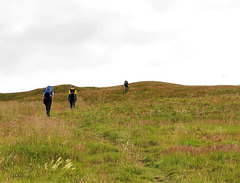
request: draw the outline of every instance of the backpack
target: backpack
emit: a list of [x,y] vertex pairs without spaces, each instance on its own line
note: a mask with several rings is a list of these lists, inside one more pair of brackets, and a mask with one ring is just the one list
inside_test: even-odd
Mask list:
[[45,88],[44,95],[44,97],[51,97],[52,95],[53,87],[51,86],[47,86],[49,87]]
[[70,88],[70,94],[75,94],[75,88]]
[[70,88],[69,92],[71,100],[74,101],[75,100],[75,96],[76,92],[75,88]]

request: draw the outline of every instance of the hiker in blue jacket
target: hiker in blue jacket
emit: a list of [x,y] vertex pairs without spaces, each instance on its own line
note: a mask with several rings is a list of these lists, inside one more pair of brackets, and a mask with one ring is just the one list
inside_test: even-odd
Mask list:
[[52,101],[54,95],[53,88],[52,86],[49,86],[44,89],[43,98],[43,103],[45,104],[46,108],[46,113],[49,118],[50,114],[50,113]]

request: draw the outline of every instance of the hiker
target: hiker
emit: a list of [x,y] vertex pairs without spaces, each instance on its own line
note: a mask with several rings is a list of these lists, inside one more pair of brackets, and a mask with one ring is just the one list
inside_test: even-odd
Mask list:
[[129,90],[128,81],[126,79],[124,83],[125,88],[125,92],[127,92]]
[[69,90],[68,99],[69,104],[70,102],[70,107],[72,110],[72,107],[75,107],[75,104],[77,100],[77,92],[75,88],[73,87],[72,86]]
[[46,113],[49,118],[50,115],[51,106],[52,102],[52,99],[54,95],[53,88],[52,86],[48,86],[44,89],[43,98],[43,103],[45,104],[46,108]]

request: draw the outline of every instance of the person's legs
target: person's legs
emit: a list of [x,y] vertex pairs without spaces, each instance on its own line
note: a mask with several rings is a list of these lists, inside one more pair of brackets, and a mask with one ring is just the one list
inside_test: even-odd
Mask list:
[[51,102],[51,98],[45,98],[44,101],[44,103],[46,107],[46,113],[48,117],[50,116],[51,104],[52,100]]
[[48,108],[48,118],[50,116],[51,104],[52,102],[50,100]]
[[48,105],[49,104],[45,103],[46,111],[47,116],[48,114]]
[[46,113],[48,116],[48,102],[47,98],[44,98],[44,102],[46,109]]
[[48,117],[50,116],[51,104],[51,102],[49,100],[46,104],[46,113]]
[[126,84],[125,87],[125,92],[127,92],[129,88]]

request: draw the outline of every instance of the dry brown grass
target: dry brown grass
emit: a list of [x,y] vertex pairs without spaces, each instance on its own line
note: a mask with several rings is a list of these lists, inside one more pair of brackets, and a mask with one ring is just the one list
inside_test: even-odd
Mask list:
[[167,153],[183,153],[200,154],[208,153],[221,152],[228,152],[232,151],[236,152],[240,152],[240,146],[236,145],[231,145],[227,144],[225,145],[216,145],[204,147],[198,147],[183,145],[185,146],[175,146],[171,147],[164,152]]
[[[64,121],[57,118],[52,117],[48,118],[45,115],[45,110],[44,106],[40,103],[32,102],[25,103],[9,102],[1,102],[0,107],[1,112],[0,115],[0,138],[8,138],[20,136],[29,136],[34,135],[41,136],[45,135],[52,136],[52,135],[65,137],[71,135]],[[61,106],[54,106],[55,110],[57,108],[61,109]]]

